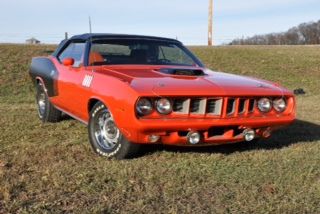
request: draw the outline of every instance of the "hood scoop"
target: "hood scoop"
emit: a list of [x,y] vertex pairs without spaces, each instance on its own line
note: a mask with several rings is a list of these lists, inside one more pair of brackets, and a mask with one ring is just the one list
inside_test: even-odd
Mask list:
[[203,76],[207,75],[202,71],[204,70],[198,69],[193,69],[177,68],[165,68],[161,69],[155,70],[161,73],[167,74],[169,75],[173,75],[190,76]]

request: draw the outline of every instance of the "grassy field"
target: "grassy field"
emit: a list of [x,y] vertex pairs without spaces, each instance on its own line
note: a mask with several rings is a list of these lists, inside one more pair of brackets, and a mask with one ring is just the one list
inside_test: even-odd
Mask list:
[[247,143],[207,148],[192,149],[151,147],[144,150],[140,157],[132,160],[122,161],[107,160],[94,154],[89,146],[86,127],[75,120],[68,119],[56,124],[43,124],[37,119],[36,108],[34,101],[34,91],[27,72],[32,56],[49,54],[54,46],[0,45],[0,213],[116,213],[120,212],[141,213],[314,213],[320,213],[320,51],[318,46],[292,47],[217,47],[213,48],[192,47],[193,51],[198,55],[207,66],[213,69],[268,79],[282,84],[290,89],[303,88],[308,94],[297,97],[298,107],[298,121],[286,129],[276,132],[271,139],[254,144]]

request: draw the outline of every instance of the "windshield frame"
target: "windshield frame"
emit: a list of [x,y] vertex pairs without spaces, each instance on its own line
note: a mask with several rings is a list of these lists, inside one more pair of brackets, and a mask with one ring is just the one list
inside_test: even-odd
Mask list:
[[189,57],[194,61],[195,65],[195,66],[199,67],[204,68],[204,64],[187,48],[180,42],[176,40],[169,41],[165,40],[158,39],[140,38],[120,38],[114,37],[112,38],[97,38],[89,39],[87,42],[84,60],[84,65],[87,66],[91,66],[95,67],[100,66],[124,65],[139,65],[160,66],[175,66],[194,67],[191,65],[175,65],[155,64],[116,64],[96,65],[89,65],[89,57],[91,50],[92,43],[96,42],[97,41],[106,41],[111,40],[109,41],[120,40],[130,40],[135,41],[133,40],[140,41],[148,41],[161,42],[175,45],[179,48]]

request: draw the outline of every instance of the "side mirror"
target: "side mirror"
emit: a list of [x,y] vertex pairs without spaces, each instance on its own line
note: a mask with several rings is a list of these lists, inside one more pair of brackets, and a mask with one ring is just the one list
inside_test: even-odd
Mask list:
[[62,63],[63,63],[64,66],[73,66],[75,61],[74,60],[73,58],[65,58]]

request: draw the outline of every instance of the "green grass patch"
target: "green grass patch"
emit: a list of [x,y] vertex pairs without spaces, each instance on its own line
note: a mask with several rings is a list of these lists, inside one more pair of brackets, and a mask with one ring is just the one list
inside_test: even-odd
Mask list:
[[33,56],[45,55],[54,50],[53,46],[0,45],[0,213],[160,213],[320,213],[320,106],[320,54],[318,46],[303,46],[219,47],[210,48],[204,47],[195,47],[191,48],[207,66],[215,70],[253,76],[278,82],[292,90],[296,88],[304,88],[308,94],[297,97],[298,107],[298,121],[291,126],[275,133],[271,139],[254,144],[245,143],[206,148],[177,148],[147,147],[141,157],[132,160],[120,161],[109,160],[95,155],[89,146],[86,127],[77,121],[68,119],[56,124],[42,124],[37,118],[36,107],[34,103],[34,90],[28,75],[29,65]]

